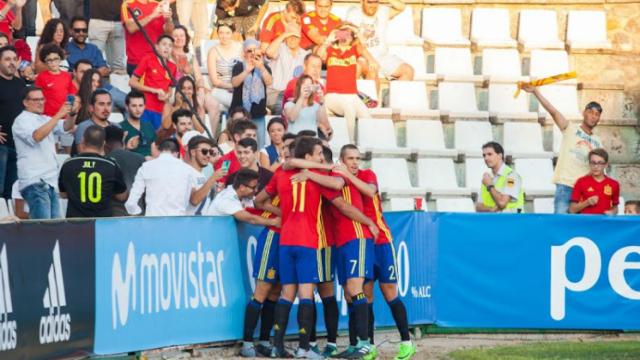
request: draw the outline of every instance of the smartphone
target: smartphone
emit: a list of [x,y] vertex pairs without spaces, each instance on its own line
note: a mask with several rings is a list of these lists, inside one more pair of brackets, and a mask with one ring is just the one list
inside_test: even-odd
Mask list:
[[70,94],[68,95],[67,96],[66,100],[69,105],[73,105],[73,104],[75,101],[75,96]]
[[336,39],[339,40],[344,40],[348,39],[349,35],[350,35],[350,31],[345,29],[341,29],[343,30],[339,30],[336,34]]
[[320,85],[318,84],[315,84],[311,85],[311,91],[314,92],[318,92],[320,89]]
[[223,171],[228,171],[230,166],[230,162],[232,161],[228,160],[225,160],[224,162],[223,160],[222,166],[223,167],[221,167]]

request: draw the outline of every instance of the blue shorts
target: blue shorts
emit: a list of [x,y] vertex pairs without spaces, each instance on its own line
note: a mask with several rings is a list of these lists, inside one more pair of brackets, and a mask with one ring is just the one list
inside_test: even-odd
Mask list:
[[141,121],[145,121],[151,123],[151,124],[154,128],[154,130],[158,130],[160,128],[162,120],[162,114],[149,110],[144,110],[144,111],[141,117]]
[[283,285],[290,284],[300,284],[319,283],[318,256],[318,249],[299,246],[279,246],[279,264],[280,280]]
[[377,280],[381,283],[397,283],[397,269],[395,249],[392,243],[385,244],[379,244],[374,246],[375,256],[374,267],[374,279]]
[[374,251],[374,243],[372,239],[354,239],[337,248],[337,264],[336,264],[340,285],[344,285],[349,278],[357,278],[372,279],[374,275],[373,273]]
[[334,253],[334,248],[329,246],[317,250],[319,283],[326,282],[330,282],[334,281],[335,266]]
[[279,253],[279,244],[280,234],[273,231],[267,228],[265,228],[260,234],[258,238],[256,252],[253,261],[253,277],[258,280],[274,284],[279,281],[278,259]]

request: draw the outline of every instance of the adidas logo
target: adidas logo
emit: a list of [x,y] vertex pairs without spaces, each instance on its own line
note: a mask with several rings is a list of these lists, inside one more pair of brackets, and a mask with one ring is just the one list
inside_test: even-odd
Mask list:
[[53,261],[48,273],[48,285],[43,298],[43,304],[44,308],[49,310],[49,314],[41,317],[39,331],[39,340],[41,344],[46,344],[70,340],[71,330],[71,315],[61,313],[61,308],[67,305],[66,300],[60,255],[59,241],[56,241],[53,251]]
[[3,244],[0,254],[0,351],[3,351],[15,349],[17,344],[17,324],[15,320],[9,320],[9,316],[13,311],[9,278],[8,264],[6,248],[6,244]]

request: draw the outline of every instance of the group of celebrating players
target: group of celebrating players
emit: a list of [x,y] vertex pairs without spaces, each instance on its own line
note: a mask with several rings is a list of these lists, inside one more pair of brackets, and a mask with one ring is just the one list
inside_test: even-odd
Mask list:
[[[395,359],[410,359],[417,350],[410,338],[406,309],[397,292],[397,268],[392,236],[383,216],[376,175],[369,169],[360,169],[361,155],[356,145],[345,145],[340,152],[340,163],[334,165],[332,151],[316,138],[303,136],[286,141],[283,152],[285,162],[274,174],[271,180],[255,197],[255,206],[263,217],[281,217],[281,228],[269,227],[264,229],[259,237],[254,263],[255,291],[245,310],[242,356],[251,357],[299,358],[318,359],[333,357],[352,359],[376,359],[377,351],[373,341],[374,324],[373,301],[373,284],[377,280],[401,336],[400,348]],[[344,352],[338,352],[337,339],[339,312],[335,294],[335,271],[348,303],[350,345]],[[297,317],[299,329],[299,346],[294,355],[285,349],[284,339],[291,307],[297,295],[299,301]],[[327,335],[327,345],[321,351],[316,343],[316,310],[314,298],[315,289],[321,298]],[[261,322],[259,343],[254,344],[253,337],[259,318]],[[274,332],[273,342],[269,342],[272,328]]]

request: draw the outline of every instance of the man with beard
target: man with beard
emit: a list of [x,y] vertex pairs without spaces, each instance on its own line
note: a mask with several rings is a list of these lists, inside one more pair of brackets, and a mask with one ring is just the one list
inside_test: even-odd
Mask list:
[[110,71],[100,49],[96,45],[86,42],[88,35],[88,23],[86,19],[82,17],[74,17],[70,23],[70,27],[72,38],[68,43],[65,49],[68,54],[67,61],[72,69],[76,62],[81,59],[87,59],[92,65],[100,74],[103,77],[109,76]]
[[145,157],[150,157],[155,152],[156,144],[155,146],[156,134],[152,125],[148,122],[143,122],[140,120],[145,109],[145,97],[143,93],[133,89],[125,98],[125,102],[127,109],[127,119],[120,124],[121,128],[125,131],[125,141],[127,150],[135,152]]
[[110,125],[108,119],[111,113],[112,101],[110,93],[104,89],[97,89],[92,94],[90,98],[90,104],[89,109],[91,116],[90,118],[83,121],[77,126],[74,137],[74,145],[76,146],[81,143],[85,130],[92,125],[97,125],[103,128],[105,128]]

